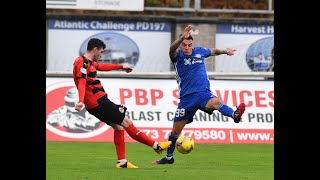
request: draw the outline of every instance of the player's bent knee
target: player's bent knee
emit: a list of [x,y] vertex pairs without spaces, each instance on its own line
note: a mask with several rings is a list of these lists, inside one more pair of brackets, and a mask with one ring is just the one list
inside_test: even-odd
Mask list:
[[215,97],[215,98],[210,99],[209,103],[207,104],[209,104],[209,108],[212,109],[213,108],[214,109],[218,109],[219,106],[222,101],[218,98]]
[[121,124],[122,127],[126,128],[132,124],[134,123],[126,116],[125,116]]
[[121,126],[116,124],[111,124],[113,125],[109,125],[115,130],[124,130],[124,127]]

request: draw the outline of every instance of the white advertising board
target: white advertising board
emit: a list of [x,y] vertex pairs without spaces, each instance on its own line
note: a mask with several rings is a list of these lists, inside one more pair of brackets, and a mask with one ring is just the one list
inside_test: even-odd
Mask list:
[[216,41],[216,47],[223,48],[232,48],[236,49],[235,55],[231,56],[221,55],[216,57],[216,65],[215,70],[218,72],[234,72],[269,71],[273,71],[274,61],[274,25],[259,25],[237,24],[217,24]]
[[135,72],[166,72],[170,71],[170,66],[171,62],[168,54],[171,38],[171,24],[162,22],[120,21],[103,21],[67,20],[49,19],[48,22],[48,39],[47,62],[47,71],[72,71],[73,63],[76,57],[85,53],[88,41],[92,38],[98,38],[104,41],[106,45],[105,52],[99,62],[102,63],[113,63],[122,64],[133,67]]

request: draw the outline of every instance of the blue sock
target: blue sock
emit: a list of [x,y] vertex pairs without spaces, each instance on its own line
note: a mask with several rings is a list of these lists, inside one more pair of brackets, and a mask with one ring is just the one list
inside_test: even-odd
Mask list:
[[169,137],[168,141],[171,141],[172,143],[168,149],[167,148],[166,156],[168,157],[172,157],[175,149],[175,144],[179,136],[180,135],[173,134],[172,131]]
[[223,115],[233,118],[233,116],[234,110],[230,107],[222,103],[220,103],[218,109],[218,111],[222,113]]

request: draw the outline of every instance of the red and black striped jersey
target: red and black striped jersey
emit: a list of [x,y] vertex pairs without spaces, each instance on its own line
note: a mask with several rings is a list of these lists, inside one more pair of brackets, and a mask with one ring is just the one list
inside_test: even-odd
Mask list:
[[83,102],[84,103],[86,108],[90,109],[95,107],[98,106],[97,99],[98,99],[103,96],[107,94],[106,93],[100,81],[97,77],[97,71],[109,71],[113,70],[122,69],[124,65],[118,64],[100,64],[94,61],[86,59],[84,56],[80,56],[75,59],[73,66],[73,78],[79,94],[79,102]]

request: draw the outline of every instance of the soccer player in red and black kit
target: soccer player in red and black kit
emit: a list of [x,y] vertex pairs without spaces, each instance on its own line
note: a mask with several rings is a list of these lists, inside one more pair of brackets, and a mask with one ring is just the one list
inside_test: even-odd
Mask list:
[[79,94],[79,102],[75,104],[75,108],[78,112],[85,106],[86,110],[91,114],[98,118],[101,121],[111,126],[114,130],[114,142],[116,149],[118,159],[117,168],[138,168],[138,167],[127,161],[125,153],[124,130],[128,133],[131,138],[153,148],[160,155],[164,149],[165,151],[171,145],[171,141],[163,142],[157,142],[150,138],[134,126],[132,122],[125,114],[127,108],[123,105],[115,104],[109,100],[106,92],[101,84],[100,80],[97,79],[97,71],[125,70],[128,73],[132,71],[131,67],[124,66],[120,64],[100,64],[96,61],[100,59],[106,45],[104,42],[97,38],[93,38],[89,40],[85,54],[76,58],[73,65],[73,78]]

